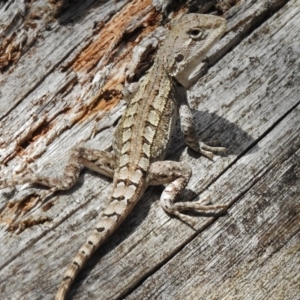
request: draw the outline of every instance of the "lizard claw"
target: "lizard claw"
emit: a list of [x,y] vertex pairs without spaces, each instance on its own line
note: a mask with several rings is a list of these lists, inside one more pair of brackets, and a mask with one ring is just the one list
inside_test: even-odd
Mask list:
[[200,153],[206,157],[212,160],[213,160],[214,154],[215,153],[223,153],[227,151],[228,150],[224,147],[215,147],[204,144],[206,143],[200,142]]

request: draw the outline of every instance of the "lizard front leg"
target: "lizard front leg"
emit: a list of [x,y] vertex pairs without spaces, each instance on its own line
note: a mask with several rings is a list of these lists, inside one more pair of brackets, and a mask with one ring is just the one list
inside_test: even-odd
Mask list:
[[181,127],[187,145],[195,151],[202,154],[212,160],[215,152],[220,153],[225,152],[227,148],[221,147],[213,147],[206,144],[198,141],[193,118],[191,110],[188,104],[186,93],[185,89],[183,87],[177,86],[177,95],[179,102],[179,112]]
[[0,188],[3,188],[20,184],[30,183],[31,184],[39,184],[50,188],[50,192],[52,193],[59,190],[67,190],[71,188],[76,182],[79,176],[82,166],[86,166],[86,167],[95,171],[101,174],[112,178],[117,164],[115,154],[109,152],[93,149],[89,149],[82,147],[76,147],[71,150],[70,157],[64,170],[63,175],[59,178],[54,178],[36,175],[37,174],[27,174],[20,178],[4,180],[0,180]]
[[149,185],[153,185],[168,184],[164,190],[162,194],[160,199],[162,208],[168,213],[174,215],[186,223],[193,227],[195,226],[195,219],[181,212],[187,211],[202,212],[212,211],[218,213],[225,211],[228,207],[225,205],[207,205],[203,204],[203,200],[194,202],[175,202],[176,199],[186,186],[192,174],[191,168],[181,162],[169,161],[159,161],[151,164],[149,169],[149,173],[147,179]]

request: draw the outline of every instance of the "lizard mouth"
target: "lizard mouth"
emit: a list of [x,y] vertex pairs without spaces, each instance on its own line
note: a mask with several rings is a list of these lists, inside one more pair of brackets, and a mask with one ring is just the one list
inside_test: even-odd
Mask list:
[[186,87],[193,85],[205,72],[205,65],[207,65],[203,62],[202,62],[198,64],[194,68],[189,75],[187,80]]

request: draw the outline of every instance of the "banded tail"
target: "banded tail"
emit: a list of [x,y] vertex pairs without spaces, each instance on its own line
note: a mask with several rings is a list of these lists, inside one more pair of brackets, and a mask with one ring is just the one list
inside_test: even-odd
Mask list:
[[128,178],[124,179],[119,179],[122,175],[122,169],[117,171],[119,176],[115,176],[113,189],[109,204],[104,210],[100,219],[97,223],[92,233],[88,237],[86,242],[81,247],[67,268],[62,281],[55,296],[55,300],[64,300],[73,282],[77,275],[91,256],[117,228],[127,216],[135,205],[144,191],[144,183],[142,179],[137,185]]

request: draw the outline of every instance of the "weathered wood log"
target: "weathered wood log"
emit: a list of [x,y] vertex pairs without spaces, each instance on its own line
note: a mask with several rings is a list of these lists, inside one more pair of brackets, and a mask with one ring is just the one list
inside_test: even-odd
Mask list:
[[[69,299],[297,299],[300,292],[300,238],[299,234],[300,212],[300,52],[299,47],[300,25],[300,0],[259,1],[212,1],[205,9],[221,9],[228,22],[228,32],[209,54],[205,68],[207,72],[188,92],[200,139],[207,136],[228,148],[228,153],[212,162],[185,149],[184,141],[178,128],[174,134],[167,158],[185,160],[193,169],[193,176],[182,198],[188,200],[196,200],[210,196],[212,203],[230,204],[230,209],[226,215],[218,217],[211,215],[200,216],[197,231],[166,215],[159,205],[160,188],[151,186],[123,225],[92,258],[73,285]],[[0,145],[1,177],[21,176],[29,167],[41,174],[55,176],[62,173],[70,148],[81,142],[98,149],[108,148],[117,122],[125,106],[121,93],[125,77],[125,68],[132,60],[133,48],[149,37],[153,31],[167,22],[166,13],[158,13],[149,1],[113,1],[102,3],[95,1],[72,2],[53,17],[53,12],[45,1],[27,2],[9,0],[0,4],[0,128],[1,132]],[[68,262],[84,241],[106,203],[111,186],[110,180],[84,169],[78,183],[70,191],[59,193],[41,203],[39,197],[41,187],[18,186],[16,190],[10,189],[0,190],[1,219],[0,236],[0,299],[52,299]],[[185,7],[176,6],[176,16],[186,12]],[[144,60],[148,67],[152,62],[148,55]],[[172,11],[172,2],[167,8]]]

